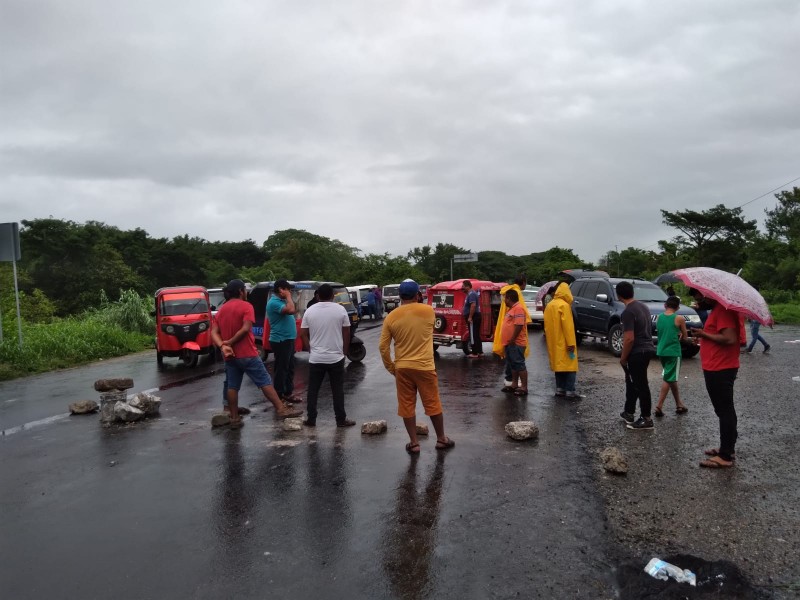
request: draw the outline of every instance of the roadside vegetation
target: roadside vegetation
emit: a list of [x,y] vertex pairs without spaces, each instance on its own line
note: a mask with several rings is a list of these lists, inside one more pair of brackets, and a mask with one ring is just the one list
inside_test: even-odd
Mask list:
[[[181,285],[220,286],[234,277],[253,282],[284,278],[296,280],[312,279],[337,281],[347,285],[397,283],[410,276],[420,283],[435,283],[455,277],[507,282],[523,272],[532,285],[555,279],[559,271],[570,268],[603,269],[613,276],[653,278],[667,271],[687,266],[709,266],[736,273],[761,290],[778,324],[800,324],[800,187],[775,194],[776,206],[766,210],[762,229],[755,220],[745,219],[741,208],[728,208],[721,204],[706,210],[661,211],[661,222],[677,230],[674,238],[657,242],[657,249],[623,248],[624,233],[616,232],[607,239],[614,248],[592,262],[581,258],[570,249],[557,247],[517,256],[494,250],[478,250],[440,241],[411,249],[404,255],[365,253],[344,242],[296,229],[276,231],[259,245],[254,240],[214,242],[195,237],[153,238],[141,229],[124,231],[95,221],[80,223],[49,218],[22,221],[20,236],[22,257],[18,264],[24,346],[18,349],[11,264],[0,262],[0,310],[5,341],[0,345],[0,380],[63,367],[143,349],[153,344],[152,297],[158,287]],[[477,253],[478,262],[452,264],[453,254]],[[110,290],[126,290],[113,300],[105,294]],[[527,227],[535,240],[535,223]]]

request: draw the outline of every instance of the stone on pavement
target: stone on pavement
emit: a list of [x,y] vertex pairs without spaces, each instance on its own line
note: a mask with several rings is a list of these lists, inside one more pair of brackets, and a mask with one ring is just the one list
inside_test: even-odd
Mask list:
[[137,421],[145,417],[145,412],[132,406],[126,402],[119,401],[114,406],[114,415],[117,420],[124,422],[130,422]]
[[417,435],[420,435],[425,436],[429,435],[429,429],[427,425],[425,424],[417,423],[416,426],[416,431]]
[[386,432],[388,428],[386,420],[380,420],[378,421],[372,421],[363,423],[361,429],[361,434],[378,434]]
[[285,418],[282,424],[283,430],[288,431],[301,431],[303,428],[303,418]]
[[230,425],[230,415],[227,413],[220,413],[212,416],[211,422],[212,428],[215,428]]
[[125,390],[133,387],[134,383],[132,378],[110,378],[106,379],[100,379],[95,381],[94,385],[94,389],[99,392],[106,392],[114,390]]
[[599,454],[603,463],[603,468],[607,471],[616,474],[626,474],[628,471],[628,465],[626,459],[619,449],[615,447],[607,447]]
[[532,421],[518,421],[506,423],[505,430],[508,436],[515,440],[519,440],[519,441],[537,438],[539,433],[539,427]]
[[129,402],[130,405],[143,411],[147,417],[158,415],[160,411],[161,398],[146,392],[142,392],[135,395]]
[[69,404],[69,410],[71,414],[88,414],[97,411],[99,407],[98,403],[92,400],[84,400],[76,402]]
[[101,405],[107,403],[113,404],[119,401],[126,402],[127,400],[127,393],[123,390],[117,390],[101,393],[100,396]]

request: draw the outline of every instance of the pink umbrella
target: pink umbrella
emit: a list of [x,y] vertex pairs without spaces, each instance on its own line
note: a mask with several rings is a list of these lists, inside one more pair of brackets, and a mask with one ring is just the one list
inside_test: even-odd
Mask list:
[[549,281],[541,286],[537,293],[535,300],[536,306],[542,303],[543,299],[551,289],[555,287],[558,283],[558,281]]
[[675,270],[671,272],[685,284],[698,290],[704,295],[717,301],[726,308],[743,314],[749,318],[771,327],[774,321],[766,302],[759,292],[739,276],[710,267],[694,267]]

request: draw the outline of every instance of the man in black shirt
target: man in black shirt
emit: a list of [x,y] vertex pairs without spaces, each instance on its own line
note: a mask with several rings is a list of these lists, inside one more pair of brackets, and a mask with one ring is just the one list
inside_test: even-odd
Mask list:
[[[646,305],[634,299],[634,288],[630,282],[624,281],[617,284],[616,291],[619,300],[626,305],[621,317],[624,334],[620,363],[625,373],[626,397],[624,410],[620,415],[630,430],[653,430],[653,424],[651,416],[651,396],[648,380],[648,368],[651,357],[655,352],[655,347],[652,341],[651,314]],[[640,405],[640,419],[635,419],[637,398]]]

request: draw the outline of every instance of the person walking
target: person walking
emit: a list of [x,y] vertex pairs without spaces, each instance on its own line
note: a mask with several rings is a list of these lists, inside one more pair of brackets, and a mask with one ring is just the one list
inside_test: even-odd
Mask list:
[[674,295],[667,298],[665,302],[665,312],[659,315],[656,324],[658,339],[656,353],[660,360],[662,367],[662,383],[656,407],[654,413],[656,417],[664,417],[663,406],[667,395],[671,391],[676,404],[676,414],[686,414],[689,410],[683,403],[680,396],[678,384],[682,356],[681,341],[688,339],[685,317],[675,313],[680,308],[680,299]]
[[374,288],[374,293],[376,305],[376,315],[378,319],[383,319],[383,313],[384,309],[382,293],[379,287]]
[[473,289],[471,281],[465,279],[462,284],[462,292],[466,294],[466,297],[463,308],[463,314],[467,325],[469,358],[480,358],[483,353],[483,345],[481,340],[480,333],[482,318],[479,303],[479,294]]
[[516,290],[511,289],[506,292],[504,299],[507,309],[502,325],[502,340],[506,362],[506,373],[511,372],[511,384],[502,389],[517,396],[528,396],[528,377],[525,359],[528,342],[526,319],[526,314],[524,310],[524,303],[519,302],[519,295]]
[[704,450],[708,457],[700,462],[700,466],[710,468],[728,468],[734,466],[738,420],[734,404],[734,384],[738,373],[740,352],[739,348],[744,332],[743,317],[731,310],[725,308],[711,298],[706,297],[698,290],[691,288],[688,292],[703,309],[710,311],[703,329],[692,329],[692,337],[700,340],[700,358],[707,392],[719,421],[720,442],[718,447]]
[[287,402],[299,402],[303,400],[293,395],[294,386],[295,348],[297,329],[295,318],[296,307],[291,294],[291,284],[285,279],[280,279],[274,282],[273,293],[267,303],[266,311],[270,326],[269,342],[274,354],[274,370],[275,388],[281,398]]
[[252,329],[255,318],[253,305],[246,301],[247,291],[244,283],[237,279],[230,282],[227,287],[230,297],[220,308],[212,325],[211,337],[213,342],[221,351],[225,361],[226,379],[226,391],[229,415],[217,415],[211,424],[223,425],[227,423],[232,428],[239,428],[243,425],[238,406],[238,395],[244,375],[247,374],[250,379],[262,392],[264,396],[275,408],[277,418],[281,419],[300,416],[302,411],[291,409],[282,402],[273,386],[269,375],[258,354]]
[[[651,313],[645,304],[634,299],[634,287],[629,281],[622,281],[615,286],[618,299],[626,305],[621,317],[623,332],[623,346],[620,362],[625,374],[626,396],[624,410],[620,415],[628,428],[634,430],[652,430],[654,426],[651,415],[651,396],[648,380],[648,368],[651,357],[655,352],[651,330]],[[637,399],[640,406],[640,418],[635,420]]]
[[576,335],[571,305],[574,299],[567,283],[561,282],[555,286],[552,300],[545,306],[543,322],[550,366],[555,375],[556,387],[555,396],[573,399],[577,397],[575,389],[578,366],[578,360],[576,348]]
[[760,335],[760,323],[755,320],[750,320],[750,330],[751,340],[746,350],[748,354],[752,352],[757,342],[760,341],[764,347],[763,352],[764,354],[768,354],[771,348],[770,344]]
[[330,384],[337,427],[347,427],[355,425],[355,421],[348,419],[344,405],[344,394],[345,356],[349,350],[350,332],[350,321],[346,310],[342,305],[333,302],[334,295],[332,287],[328,284],[323,284],[318,288],[319,302],[307,309],[303,316],[300,333],[304,348],[309,348],[309,377],[305,426],[312,427],[316,426],[318,394],[326,373]]
[[[416,427],[416,405],[418,393],[426,415],[430,418],[436,433],[436,450],[446,450],[452,448],[456,443],[445,434],[444,421],[434,361],[433,338],[434,312],[431,306],[418,302],[419,286],[415,281],[408,279],[399,284],[400,306],[386,316],[382,329],[379,345],[381,358],[386,369],[395,377],[398,406],[398,415],[402,418],[409,437],[406,450],[409,454],[418,455],[420,451]],[[392,341],[394,345],[394,359],[391,353]]]
[[365,299],[367,303],[367,312],[373,321],[376,317],[376,303],[375,294],[373,290],[369,290],[365,296]]

